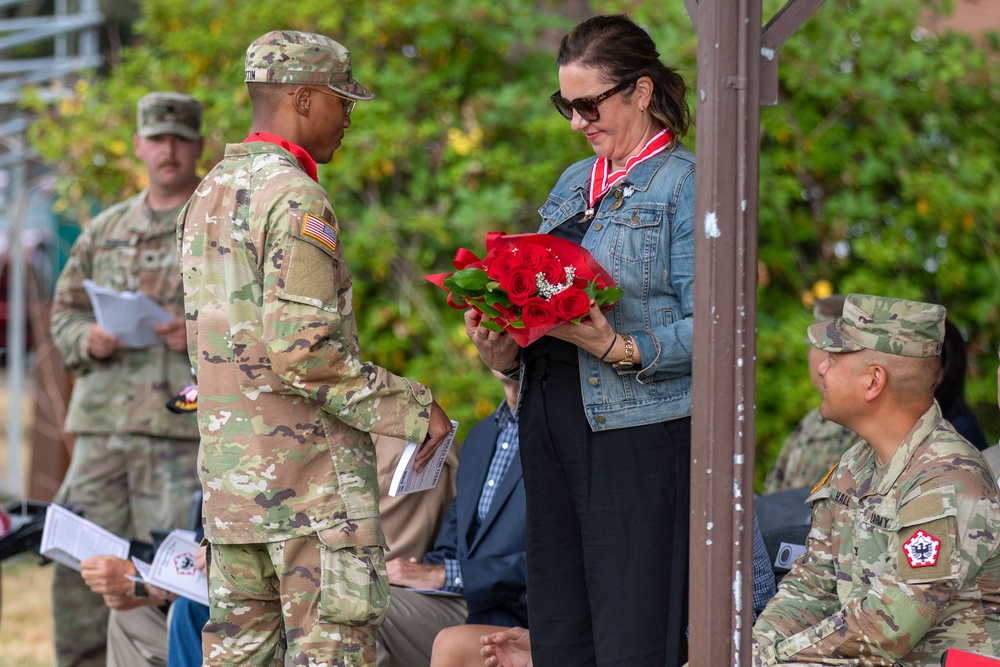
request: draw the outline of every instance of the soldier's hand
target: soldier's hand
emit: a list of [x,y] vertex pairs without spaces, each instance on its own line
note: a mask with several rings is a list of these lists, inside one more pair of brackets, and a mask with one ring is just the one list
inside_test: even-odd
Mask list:
[[90,356],[96,359],[105,359],[113,355],[116,351],[122,347],[122,343],[114,336],[96,324],[93,324],[88,331],[87,340],[87,345]]
[[184,320],[179,318],[163,324],[153,326],[153,332],[162,339],[168,348],[173,351],[182,352],[187,352],[186,325]]
[[99,594],[117,596],[127,596],[134,590],[135,584],[125,576],[136,574],[135,566],[130,561],[107,555],[100,555],[82,561],[80,573],[85,582],[92,591]]
[[433,401],[431,407],[431,412],[427,434],[424,442],[418,450],[414,462],[414,470],[421,471],[427,463],[431,461],[437,449],[452,429],[452,424],[447,415],[437,402]]
[[390,584],[407,587],[438,590],[444,587],[445,580],[445,569],[443,564],[425,564],[417,562],[414,558],[407,559],[395,558],[386,563],[387,574]]

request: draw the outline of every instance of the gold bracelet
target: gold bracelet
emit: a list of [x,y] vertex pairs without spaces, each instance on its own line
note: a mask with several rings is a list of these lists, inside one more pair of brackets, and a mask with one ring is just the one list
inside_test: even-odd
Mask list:
[[615,369],[634,366],[634,338],[629,334],[619,334],[625,343],[625,355],[621,360],[612,364]]

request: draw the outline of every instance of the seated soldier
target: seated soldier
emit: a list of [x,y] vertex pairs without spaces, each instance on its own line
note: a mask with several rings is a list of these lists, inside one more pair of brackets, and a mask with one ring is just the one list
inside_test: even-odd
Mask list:
[[130,581],[127,576],[137,576],[135,565],[130,560],[104,555],[90,558],[81,563],[81,576],[88,587],[95,593],[102,595],[106,606],[111,610],[108,623],[106,660],[108,667],[164,667],[166,663],[167,639],[165,630],[166,624],[167,606],[178,597],[174,594],[143,583]]
[[[135,566],[129,561],[108,556],[99,556],[82,563],[82,573],[85,581],[95,592],[102,593],[111,611],[108,633],[108,667],[200,667],[202,660],[201,630],[208,619],[208,606],[150,587],[143,591],[124,576],[135,574]],[[455,477],[459,455],[456,447],[450,451],[436,487],[420,493],[390,498],[386,493],[396,465],[407,442],[376,435],[375,441],[378,458],[378,477],[381,490],[380,513],[389,552],[409,558],[421,556],[430,546],[455,493]],[[169,627],[164,602],[172,600]],[[204,547],[197,565],[204,571]]]
[[993,653],[1000,635],[1000,504],[992,476],[980,454],[945,421],[933,396],[944,332],[945,309],[938,305],[863,295],[849,295],[841,318],[809,327],[810,342],[827,353],[819,367],[823,393],[821,416],[851,428],[861,438],[811,494],[813,520],[805,554],[797,560],[753,628],[754,667],[789,664],[830,665],[844,664],[938,666],[942,652],[951,647]]

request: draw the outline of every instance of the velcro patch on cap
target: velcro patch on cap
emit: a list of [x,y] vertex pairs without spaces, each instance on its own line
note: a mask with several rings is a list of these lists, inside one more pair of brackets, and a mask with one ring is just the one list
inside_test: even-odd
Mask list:
[[911,568],[928,567],[937,565],[941,545],[941,541],[932,535],[921,530],[917,530],[902,546],[908,562]]
[[338,230],[319,217],[310,213],[306,213],[303,219],[302,230],[302,234],[318,241],[327,247],[332,251],[336,251],[338,242]]

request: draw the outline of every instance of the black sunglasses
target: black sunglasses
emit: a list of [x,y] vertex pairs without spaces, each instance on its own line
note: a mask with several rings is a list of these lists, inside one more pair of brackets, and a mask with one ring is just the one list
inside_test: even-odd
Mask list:
[[591,122],[596,122],[601,118],[598,108],[599,104],[605,100],[635,84],[637,80],[628,80],[594,97],[584,98],[577,98],[571,101],[561,96],[561,89],[549,97],[559,113],[568,120],[572,120],[574,109],[578,112],[582,119]]

